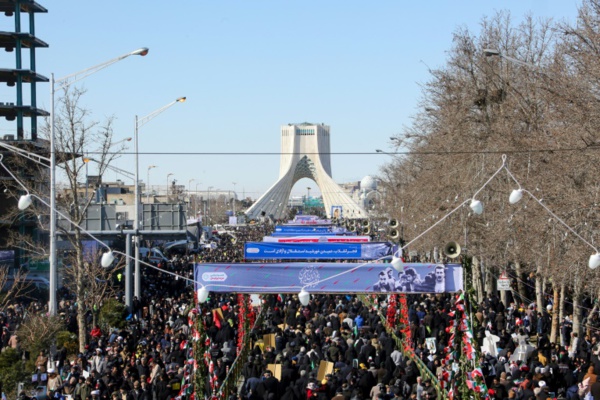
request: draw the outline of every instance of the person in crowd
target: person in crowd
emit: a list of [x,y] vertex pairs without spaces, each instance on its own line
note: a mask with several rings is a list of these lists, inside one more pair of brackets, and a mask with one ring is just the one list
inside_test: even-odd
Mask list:
[[[215,248],[205,249],[195,256],[177,255],[160,270],[142,268],[144,291],[135,301],[135,313],[117,330],[94,326],[85,350],[69,359],[62,349],[41,352],[34,361],[40,373],[57,361],[62,370],[48,371],[48,391],[69,391],[74,400],[146,400],[189,399],[193,378],[195,321],[200,320],[205,328],[204,339],[208,345],[205,384],[207,396],[218,392],[236,361],[243,379],[239,393],[227,393],[227,398],[256,399],[433,399],[438,397],[437,387],[450,388],[454,364],[446,359],[452,350],[450,327],[455,323],[456,296],[443,290],[438,293],[413,293],[422,287],[433,288],[446,277],[443,268],[422,280],[408,268],[394,281],[394,270],[386,267],[377,282],[381,290],[375,294],[377,307],[363,302],[358,296],[313,294],[308,305],[301,305],[297,294],[264,295],[260,306],[268,317],[249,332],[255,346],[238,358],[239,321],[248,315],[242,315],[235,293],[211,293],[208,302],[198,306],[193,302],[193,288],[182,279],[174,280],[165,270],[187,278],[193,278],[192,263],[243,262],[243,242],[260,240],[272,230],[266,224],[238,229],[235,244],[228,236],[221,238]],[[600,319],[586,315],[587,331],[573,332],[573,309],[566,304],[556,344],[549,340],[547,307],[553,297],[544,297],[544,308],[540,309],[509,295],[505,305],[495,293],[484,293],[482,301],[469,307],[478,328],[473,333],[478,346],[478,363],[484,373],[491,399],[566,397],[598,396]],[[399,327],[387,327],[385,323],[390,294],[402,287],[401,280],[406,290],[409,343],[395,342]],[[28,307],[16,302],[6,315],[0,314],[0,325],[7,328],[6,338],[13,333]],[[68,293],[61,293],[59,310],[76,333],[76,304]],[[498,337],[496,356],[482,351],[485,330]],[[317,379],[321,363],[332,366],[332,370]],[[43,304],[30,303],[32,312],[45,312]],[[265,346],[258,340],[272,334],[275,341]],[[423,368],[429,369],[429,375],[422,374]],[[435,338],[433,347],[425,345]]]

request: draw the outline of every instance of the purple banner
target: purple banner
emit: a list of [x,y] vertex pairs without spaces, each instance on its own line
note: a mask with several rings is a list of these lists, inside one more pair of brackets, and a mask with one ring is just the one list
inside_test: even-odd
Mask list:
[[463,271],[461,264],[437,264],[405,263],[400,273],[393,269],[389,263],[242,263],[220,264],[195,264],[195,274],[196,286],[203,285],[210,291],[219,292],[254,293],[296,293],[303,289],[315,293],[432,293],[455,292],[463,289]]

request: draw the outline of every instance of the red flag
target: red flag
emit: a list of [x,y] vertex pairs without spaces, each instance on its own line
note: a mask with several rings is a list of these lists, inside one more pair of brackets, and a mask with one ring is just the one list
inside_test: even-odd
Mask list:
[[215,308],[214,310],[212,310],[214,323],[220,330],[221,328],[221,322],[220,315]]

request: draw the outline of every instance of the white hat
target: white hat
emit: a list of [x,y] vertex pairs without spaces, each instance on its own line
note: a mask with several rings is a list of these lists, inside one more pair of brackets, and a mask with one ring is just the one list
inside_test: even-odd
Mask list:
[[96,395],[98,396],[100,395],[100,391],[98,390],[93,390],[92,392],[91,390],[91,394],[92,396]]
[[546,386],[546,382],[542,380],[538,382],[539,387],[542,388],[545,386]]

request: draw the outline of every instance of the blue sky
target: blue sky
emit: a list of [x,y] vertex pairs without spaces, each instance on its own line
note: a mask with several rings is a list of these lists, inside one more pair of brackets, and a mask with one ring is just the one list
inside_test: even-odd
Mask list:
[[[140,155],[140,178],[145,181],[148,165],[159,166],[151,171],[150,184],[166,185],[168,173],[181,184],[200,190],[213,189],[232,190],[235,181],[237,194],[257,198],[277,180],[279,168],[279,155],[182,155],[176,153],[279,152],[279,125],[306,121],[330,125],[333,153],[373,152],[369,155],[332,155],[332,173],[337,182],[358,181],[367,175],[376,175],[388,156],[375,154],[375,149],[392,150],[389,138],[409,125],[420,98],[420,84],[429,80],[427,69],[443,66],[455,29],[464,26],[477,33],[482,16],[490,16],[499,10],[510,10],[516,22],[530,11],[534,16],[574,21],[579,0],[375,1],[224,1],[186,0],[174,3],[136,0],[63,0],[51,2],[39,0],[49,13],[36,16],[36,35],[51,46],[37,51],[37,72],[59,78],[144,46],[151,48],[147,57],[130,57],[84,80],[81,86],[88,90],[82,104],[93,112],[93,118],[100,121],[111,115],[115,117],[115,140],[133,135],[135,114],[142,117],[183,95],[189,100],[169,109],[152,120],[140,130],[140,153],[175,153],[171,154]],[[38,85],[38,105],[49,110],[49,84]],[[123,169],[134,171],[134,155],[125,153],[114,165]],[[312,186],[311,195],[318,192],[314,183],[303,179],[294,188],[294,194],[306,194],[306,186]],[[14,67],[14,53],[2,53],[0,61],[6,68]],[[13,133],[16,124],[1,121],[0,134]],[[14,89],[3,87],[0,92],[5,101],[13,101]],[[14,30],[12,19],[4,17],[0,30]],[[104,180],[128,179],[109,172]]]

